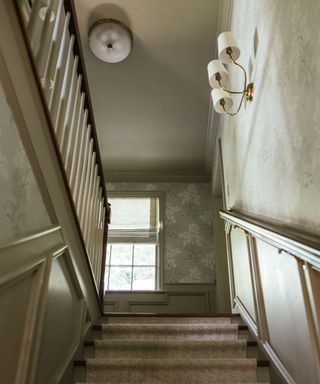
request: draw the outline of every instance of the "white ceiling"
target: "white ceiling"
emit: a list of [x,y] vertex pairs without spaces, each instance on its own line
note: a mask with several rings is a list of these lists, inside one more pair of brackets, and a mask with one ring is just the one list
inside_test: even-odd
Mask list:
[[[208,84],[206,68],[207,64],[213,57],[217,26],[218,0],[115,0],[113,4],[100,0],[75,0],[81,36],[103,164],[107,180],[124,178],[128,178],[132,175],[148,178],[147,176],[167,178],[184,175],[205,175],[205,159],[210,89]],[[117,64],[103,63],[93,56],[88,46],[88,30],[94,22],[104,18],[114,18],[123,22],[133,31],[134,45],[131,54],[125,61]]]

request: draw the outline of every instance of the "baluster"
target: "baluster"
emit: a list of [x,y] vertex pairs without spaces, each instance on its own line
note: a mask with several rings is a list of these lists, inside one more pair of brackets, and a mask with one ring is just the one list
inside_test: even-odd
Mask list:
[[85,128],[87,126],[88,114],[88,110],[86,109],[85,111],[81,113],[81,119],[79,119],[79,125],[76,131],[76,134],[74,148],[71,163],[70,180],[69,180],[71,188],[75,191],[75,195],[78,192],[74,189],[76,173],[77,169],[80,165],[82,157],[82,147],[81,147],[83,139]]
[[[84,194],[83,197],[81,211],[81,216],[80,220],[81,224],[81,228],[83,228],[83,235],[85,232],[85,226],[87,218],[88,212],[88,206],[89,194],[90,190],[93,180],[94,168],[95,164],[96,152],[93,152],[89,157],[89,164],[90,164],[87,175]],[[93,143],[93,139],[91,139],[92,141],[92,145]]]
[[91,246],[91,252],[94,262],[95,269],[94,267],[95,274],[97,277],[97,272],[98,256],[97,251],[98,243],[99,223],[100,215],[99,217],[100,212],[99,211],[100,207],[100,203],[102,196],[102,189],[100,185],[100,181],[99,179],[98,192],[96,195],[95,207],[94,212],[94,223],[93,223],[91,239],[92,239]]
[[86,133],[85,142],[85,149],[83,162],[83,166],[79,167],[79,174],[77,170],[77,173],[75,181],[75,188],[74,186],[75,191],[78,191],[75,196],[75,201],[78,214],[78,217],[80,217],[80,209],[82,205],[82,198],[84,193],[86,176],[89,156],[90,153],[92,153],[93,147],[93,143],[92,139],[90,140],[91,129],[91,125],[88,125]]
[[70,180],[70,178],[72,161],[75,141],[77,132],[79,128],[79,125],[84,117],[84,106],[85,96],[82,92],[80,102],[77,106],[77,107],[74,111],[71,122],[69,132],[68,130],[67,147],[66,152],[65,167],[67,174]]
[[70,85],[71,81],[71,77],[73,70],[74,59],[73,52],[74,39],[74,35],[72,35],[69,43],[67,59],[63,77],[60,95],[55,122],[54,123],[54,127],[56,134],[57,132],[57,137],[60,149],[62,148],[62,137],[65,133],[65,125],[64,123],[66,111],[66,100],[68,97],[71,89]]
[[[104,232],[105,228],[105,224],[106,208],[104,205],[104,199],[103,197],[102,204],[103,206],[102,211],[101,226],[99,242],[99,254],[97,280],[97,284],[98,288],[100,286],[101,278],[102,267],[103,253],[102,255],[103,250]],[[103,268],[105,267],[104,265]]]
[[88,244],[89,252],[94,264],[93,242],[94,244],[94,233],[96,217],[96,203],[98,196],[100,184],[100,176],[98,176],[98,165],[96,165],[97,167],[97,173],[93,189],[92,199],[90,211],[90,221],[88,227]]
[[68,99],[66,111],[63,125],[63,129],[61,137],[61,145],[60,149],[64,160],[65,162],[65,152],[66,144],[68,133],[70,130],[70,126],[72,119],[73,112],[72,107],[74,108],[74,102],[76,98],[77,84],[77,79],[78,81],[77,74],[78,60],[78,56],[76,56],[74,62],[71,78],[71,82],[68,94]]
[[98,212],[97,227],[95,235],[95,248],[96,248],[95,252],[96,266],[95,275],[98,277],[99,260],[100,256],[100,240],[101,224],[103,207],[102,202],[102,187],[101,190],[101,194],[98,203]]
[[95,161],[94,167],[94,171],[92,179],[92,181],[90,185],[88,196],[88,200],[86,217],[84,231],[84,238],[85,238],[88,251],[89,251],[89,229],[92,218],[92,212],[93,196],[95,189],[98,173],[98,166]]
[[[43,22],[41,32],[39,31],[38,35],[39,39],[38,46],[37,50],[34,55],[38,70],[41,75],[44,64],[43,65],[44,58],[46,58],[48,54],[48,49],[49,43],[52,39],[52,36],[54,28],[50,28],[52,23],[51,16],[55,17],[55,9],[54,4],[55,0],[49,0],[47,5],[43,4],[43,8],[45,7],[47,8]],[[40,14],[39,17],[40,19]]]
[[63,27],[62,29],[63,21],[63,17],[65,17],[63,10],[63,1],[60,1],[56,17],[52,39],[51,41],[48,55],[43,74],[41,78],[41,82],[46,100],[49,102],[53,85],[53,81],[54,71],[55,70],[58,58],[58,50],[59,46],[58,43],[62,37]]
[[89,182],[90,176],[91,159],[93,151],[93,141],[92,137],[89,141],[89,148],[87,156],[87,160],[85,165],[83,174],[83,178],[80,185],[81,189],[80,190],[78,205],[78,210],[80,219],[80,223],[83,223],[83,219],[85,202],[87,190]]
[[68,42],[69,34],[68,30],[70,19],[70,11],[66,15],[65,21],[63,29],[62,37],[59,50],[57,65],[54,76],[52,91],[49,99],[49,103],[48,107],[54,120],[54,118],[56,111],[58,99],[61,91],[61,84],[62,72],[66,58],[66,46]]
[[34,36],[37,24],[39,21],[39,13],[41,6],[41,0],[34,0],[32,4],[32,6],[29,21],[27,27],[27,34],[29,38],[29,41],[32,47],[33,44],[32,43],[34,40]]

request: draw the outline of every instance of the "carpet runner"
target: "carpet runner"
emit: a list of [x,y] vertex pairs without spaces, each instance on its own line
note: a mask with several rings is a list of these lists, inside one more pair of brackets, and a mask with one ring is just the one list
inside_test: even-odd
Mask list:
[[257,359],[246,358],[246,340],[238,340],[238,324],[233,324],[230,318],[190,318],[138,317],[109,317],[107,324],[102,325],[102,340],[95,340],[95,358],[86,360],[87,378],[87,383],[94,384],[224,384],[257,383]]

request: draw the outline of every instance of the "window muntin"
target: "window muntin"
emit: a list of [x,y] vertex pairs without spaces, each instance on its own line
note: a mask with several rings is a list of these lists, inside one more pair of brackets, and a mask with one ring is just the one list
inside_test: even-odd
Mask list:
[[108,245],[107,250],[106,275],[105,286],[107,290],[114,290],[118,291],[129,290],[155,290],[157,287],[157,269],[158,265],[157,260],[157,244],[143,244],[139,243],[135,244],[121,244],[113,243]]

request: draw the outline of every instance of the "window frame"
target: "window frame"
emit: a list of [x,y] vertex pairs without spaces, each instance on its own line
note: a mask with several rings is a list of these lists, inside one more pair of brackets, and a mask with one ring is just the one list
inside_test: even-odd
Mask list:
[[[108,191],[108,198],[150,198],[154,197],[158,198],[159,204],[158,212],[159,216],[159,226],[158,241],[156,244],[156,249],[155,286],[155,290],[111,290],[105,289],[106,292],[129,293],[155,292],[162,291],[163,287],[164,255],[164,212],[165,196],[164,192],[160,191]],[[108,245],[117,244],[150,244],[150,242],[143,242],[138,236],[136,241],[130,241],[126,238],[117,238],[116,241],[112,241],[109,235],[108,240]],[[112,204],[111,206],[111,222],[112,220]],[[107,268],[107,263],[104,267]]]

